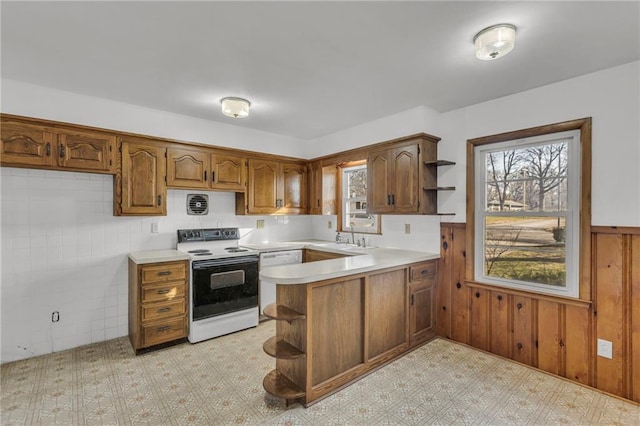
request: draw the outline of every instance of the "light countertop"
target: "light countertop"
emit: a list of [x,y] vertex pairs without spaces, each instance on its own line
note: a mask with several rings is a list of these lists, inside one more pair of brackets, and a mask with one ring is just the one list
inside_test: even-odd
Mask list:
[[[269,243],[263,251],[270,251],[302,248],[346,254],[351,256],[340,258],[299,264],[275,266],[266,268],[260,271],[260,279],[281,284],[303,284],[377,270],[431,260],[439,258],[439,254],[417,251],[390,248],[372,247],[364,248],[346,244],[340,244],[324,241],[312,240],[303,242],[287,242],[277,248],[279,243]],[[260,250],[259,244],[251,245],[244,244],[244,246]]]
[[131,252],[128,256],[135,264],[142,264],[162,262],[178,261],[189,260],[189,256],[185,253],[177,250],[151,250],[147,251]]

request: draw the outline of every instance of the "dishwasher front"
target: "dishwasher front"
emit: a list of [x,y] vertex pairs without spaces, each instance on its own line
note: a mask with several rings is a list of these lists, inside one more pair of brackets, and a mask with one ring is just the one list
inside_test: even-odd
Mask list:
[[[260,254],[259,268],[261,270],[268,267],[302,263],[302,250],[287,250],[283,251],[279,251],[265,252]],[[260,314],[263,314],[264,308],[268,305],[276,302],[276,283],[264,280],[260,280],[259,289],[259,296]]]

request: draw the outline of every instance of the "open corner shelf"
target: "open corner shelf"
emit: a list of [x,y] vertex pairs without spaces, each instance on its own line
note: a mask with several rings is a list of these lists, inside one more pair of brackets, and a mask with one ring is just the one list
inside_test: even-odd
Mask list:
[[279,320],[290,321],[300,319],[304,319],[307,317],[305,315],[296,311],[285,306],[276,304],[275,303],[266,306],[263,312],[265,316],[272,319]]
[[433,161],[426,161],[423,163],[427,166],[433,166],[437,167],[444,166],[455,165],[456,163],[451,161],[445,160],[435,160]]
[[428,191],[437,191],[454,190],[457,188],[454,186],[441,187],[437,186],[438,187],[427,187],[423,188],[423,190]]
[[263,350],[269,355],[277,359],[294,359],[304,357],[305,353],[277,336],[273,336],[266,341],[263,345]]
[[268,374],[266,375],[263,381],[263,388],[269,393],[275,396],[288,400],[292,400],[304,397],[306,393],[284,375],[277,370],[273,370]]

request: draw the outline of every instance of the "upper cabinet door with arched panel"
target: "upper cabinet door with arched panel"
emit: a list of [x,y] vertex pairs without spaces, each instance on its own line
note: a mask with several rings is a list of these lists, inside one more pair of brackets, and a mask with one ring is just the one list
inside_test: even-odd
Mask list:
[[393,189],[393,209],[395,213],[417,213],[419,209],[419,193],[420,191],[418,178],[419,174],[419,149],[417,144],[410,145],[398,148],[393,151],[394,180],[389,184]]
[[53,164],[54,134],[51,130],[43,126],[28,124],[17,121],[7,120],[2,119],[2,124],[0,148],[0,159],[3,165],[12,166],[50,166]]
[[367,200],[368,204],[367,211],[371,213],[388,213],[393,211],[393,206],[391,202],[392,191],[389,186],[389,182],[393,182],[393,161],[389,158],[393,153],[392,149],[385,148],[385,149],[370,152],[367,159]]
[[246,189],[246,158],[238,156],[216,153],[211,156],[211,189],[234,191],[237,192],[244,192]]
[[58,133],[58,143],[56,153],[60,167],[99,172],[112,172],[114,165],[113,154],[116,137],[112,135],[94,132],[76,131],[65,132]]
[[280,206],[280,200],[278,196],[278,183],[280,172],[280,163],[276,161],[253,159],[248,159],[248,187],[247,196],[248,200],[247,207],[247,213],[252,214],[270,214],[275,212]]
[[165,156],[166,148],[151,141],[147,143],[135,141],[122,140],[121,144],[122,158],[122,166],[120,178],[121,191],[120,196],[120,206],[116,205],[116,214],[131,215],[166,215],[166,195],[167,191],[165,181],[166,165]]
[[210,152],[203,149],[191,149],[185,148],[171,147],[167,149],[167,186],[181,188],[200,188],[205,189],[209,187],[209,182],[211,179],[209,171],[209,162]]
[[298,214],[307,212],[307,174],[305,164],[296,164],[282,163],[282,182],[283,182],[281,207],[288,213],[296,213]]

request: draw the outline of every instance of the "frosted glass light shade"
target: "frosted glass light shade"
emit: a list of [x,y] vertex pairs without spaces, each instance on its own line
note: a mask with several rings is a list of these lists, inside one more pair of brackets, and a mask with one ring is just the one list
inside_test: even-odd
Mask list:
[[493,60],[501,57],[509,53],[514,48],[515,42],[516,27],[510,24],[499,24],[487,28],[481,31],[474,37],[474,41],[476,50],[476,58],[483,60]]
[[222,113],[227,116],[235,118],[246,118],[249,114],[250,102],[246,99],[234,97],[226,97],[221,99]]

